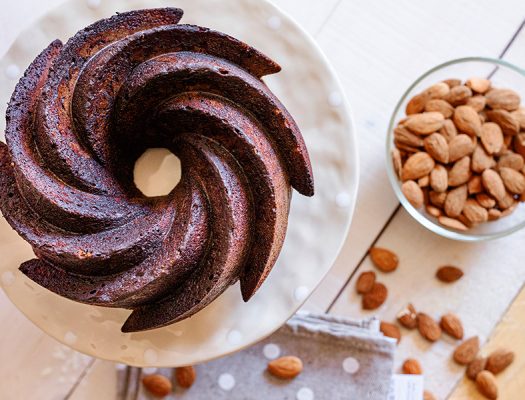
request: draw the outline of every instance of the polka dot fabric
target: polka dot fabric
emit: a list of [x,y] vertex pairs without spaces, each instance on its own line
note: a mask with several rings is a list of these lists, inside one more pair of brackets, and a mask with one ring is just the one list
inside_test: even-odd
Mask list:
[[[374,319],[360,322],[323,315],[302,313],[295,316],[282,328],[265,340],[254,346],[229,356],[196,366],[197,379],[191,389],[185,389],[175,386],[174,392],[167,399],[207,400],[211,398],[221,400],[295,399],[299,400],[386,399],[392,372],[395,343],[391,340],[382,336]],[[274,377],[265,370],[269,361],[285,355],[297,355],[304,363],[303,372],[292,380],[284,381]],[[125,393],[126,376],[141,373],[145,376],[149,371],[132,368],[131,371],[118,371],[119,376],[120,392]],[[174,372],[170,369],[160,368],[157,372],[170,378]],[[239,331],[233,330],[227,334],[229,340],[243,334]],[[137,400],[149,400],[148,394],[141,389]],[[124,396],[123,400],[132,400]]]

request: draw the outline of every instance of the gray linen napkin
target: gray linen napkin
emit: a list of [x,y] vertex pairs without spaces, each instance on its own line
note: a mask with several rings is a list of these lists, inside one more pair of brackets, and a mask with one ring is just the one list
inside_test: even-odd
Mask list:
[[[229,356],[195,366],[197,378],[191,389],[183,389],[174,385],[174,393],[165,399],[207,400],[211,399],[246,400],[341,400],[387,400],[392,375],[395,341],[382,335],[379,330],[379,322],[374,319],[359,321],[326,315],[310,314],[297,314],[276,332],[258,344]],[[139,381],[145,372],[138,368],[129,367],[119,373],[119,398],[123,400],[147,400],[155,398],[146,392]],[[266,370],[269,360],[286,355],[296,355],[304,362],[304,371],[292,380],[284,381],[271,376]],[[173,379],[173,370],[163,368],[155,371]]]

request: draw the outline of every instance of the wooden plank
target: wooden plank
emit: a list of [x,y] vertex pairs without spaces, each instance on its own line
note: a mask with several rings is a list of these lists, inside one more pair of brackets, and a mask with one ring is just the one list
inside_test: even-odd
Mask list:
[[[525,392],[525,288],[523,288],[510,308],[506,313],[497,327],[486,345],[482,348],[481,353],[486,356],[490,354],[493,350],[500,348],[508,348],[514,351],[516,355],[515,360],[504,372],[498,374],[497,379],[500,399],[522,399]],[[448,400],[484,400],[485,398],[478,393],[473,382],[465,377],[460,382],[459,386],[455,389]]]

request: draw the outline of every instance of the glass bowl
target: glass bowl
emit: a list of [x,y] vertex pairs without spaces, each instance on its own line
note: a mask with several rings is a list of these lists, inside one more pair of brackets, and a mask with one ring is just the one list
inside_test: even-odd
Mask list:
[[392,186],[400,202],[410,215],[431,231],[445,237],[456,240],[472,242],[499,238],[517,231],[525,226],[525,203],[519,203],[514,212],[495,221],[483,223],[471,228],[467,231],[460,231],[446,227],[438,223],[436,218],[427,213],[425,209],[417,209],[409,203],[401,190],[401,182],[398,178],[392,163],[392,151],[394,147],[394,129],[398,122],[406,116],[405,111],[406,105],[411,98],[433,84],[447,79],[456,78],[464,81],[472,77],[486,77],[490,78],[494,87],[511,89],[517,92],[521,97],[523,106],[525,106],[525,70],[503,60],[479,57],[469,57],[450,61],[437,66],[429,70],[416,80],[405,92],[397,104],[389,122],[387,137],[387,173]]

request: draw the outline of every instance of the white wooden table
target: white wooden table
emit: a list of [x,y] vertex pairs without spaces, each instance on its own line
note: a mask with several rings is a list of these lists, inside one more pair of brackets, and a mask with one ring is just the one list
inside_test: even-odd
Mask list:
[[[295,18],[312,34],[335,67],[352,106],[358,135],[361,170],[361,184],[354,220],[346,243],[332,270],[304,307],[310,310],[327,310],[334,313],[356,317],[374,315],[362,311],[353,287],[357,272],[373,268],[366,254],[369,247],[376,244],[396,250],[401,260],[400,269],[394,274],[381,274],[379,279],[391,289],[387,303],[374,313],[382,319],[393,320],[397,312],[408,301],[436,317],[448,311],[454,311],[462,317],[468,334],[477,334],[486,341],[521,288],[525,278],[525,265],[522,261],[525,231],[492,243],[462,244],[440,238],[423,229],[400,208],[387,180],[384,165],[384,141],[388,118],[401,93],[418,75],[435,65],[450,59],[471,55],[500,57],[525,67],[525,29],[519,30],[525,20],[525,2],[521,0],[480,1],[474,2],[451,0],[407,1],[325,0],[321,1],[277,0],[278,5]],[[115,377],[113,364],[86,357],[65,348],[39,331],[14,308],[0,292],[0,325],[2,329],[0,348],[0,399],[86,399],[110,400],[115,397]],[[462,377],[462,370],[449,360],[454,343],[445,340],[433,345],[424,342],[415,332],[405,332],[399,348],[397,364],[410,355],[417,358],[423,363],[427,387],[442,399],[449,396]],[[1,0],[0,27],[0,56],[5,52],[20,30],[62,0]],[[455,285],[445,287],[433,278],[436,266],[453,262],[464,267],[467,276]],[[502,390],[502,400],[523,399],[524,381],[525,363],[520,362],[511,375],[500,378],[515,382]],[[467,382],[462,382],[451,397],[455,399],[477,398]],[[525,295],[521,295],[520,302],[507,314],[511,319],[523,314]],[[525,359],[525,334],[522,328],[516,345]],[[508,340],[507,330],[504,319],[494,339]]]

